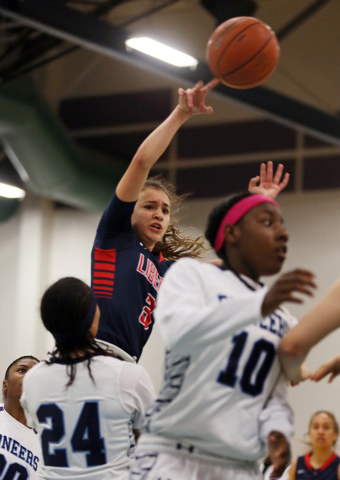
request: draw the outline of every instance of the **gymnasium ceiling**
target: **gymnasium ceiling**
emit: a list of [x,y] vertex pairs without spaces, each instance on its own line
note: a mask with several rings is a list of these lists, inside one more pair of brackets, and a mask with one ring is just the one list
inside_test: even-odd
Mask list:
[[[329,160],[329,182],[322,183],[319,188],[340,188],[340,114],[340,0],[256,0],[253,11],[248,10],[251,0],[124,0],[14,0],[0,0],[0,77],[4,85],[27,79],[31,79],[56,116],[62,119],[66,133],[71,139],[94,151],[101,151],[100,161],[110,169],[110,158],[119,157],[126,166],[138,143],[174,108],[178,86],[187,87],[200,78],[207,80],[211,77],[205,63],[205,46],[217,23],[215,7],[228,4],[239,15],[255,16],[271,26],[279,37],[281,49],[280,62],[274,74],[258,89],[239,91],[222,86],[210,95],[209,102],[216,112],[212,117],[195,117],[184,128],[157,168],[175,181],[174,170],[188,189],[188,177],[202,184],[208,167],[213,165],[217,168],[215,178],[228,173],[238,176],[236,164],[255,164],[261,159],[286,160],[298,178],[297,145],[296,131],[303,133],[302,149],[313,148],[310,164],[319,161],[312,173],[304,172],[299,180],[303,188],[314,184],[310,176],[319,177],[323,168],[321,147]],[[134,35],[149,36],[194,56],[200,61],[197,71],[173,68],[141,54],[125,52],[124,37]],[[3,171],[11,169],[3,154]],[[212,190],[198,196],[215,196]],[[257,143],[262,131],[264,138]],[[223,170],[223,166],[229,166],[229,171]],[[245,174],[253,173],[250,167]]]

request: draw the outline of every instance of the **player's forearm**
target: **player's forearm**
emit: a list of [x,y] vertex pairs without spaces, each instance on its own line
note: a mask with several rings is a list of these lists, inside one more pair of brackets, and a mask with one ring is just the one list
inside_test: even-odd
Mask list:
[[142,189],[152,167],[163,154],[174,136],[180,127],[191,117],[191,113],[186,113],[177,106],[174,111],[170,114],[168,118],[147,137],[138,149],[130,165],[117,186],[116,193],[120,200],[128,202],[136,201]]
[[191,113],[186,113],[177,106],[165,121],[161,124],[146,138],[137,151],[133,161],[137,159],[141,167],[147,169],[151,169],[151,168],[161,156],[169,145],[174,136],[180,127],[191,117]]

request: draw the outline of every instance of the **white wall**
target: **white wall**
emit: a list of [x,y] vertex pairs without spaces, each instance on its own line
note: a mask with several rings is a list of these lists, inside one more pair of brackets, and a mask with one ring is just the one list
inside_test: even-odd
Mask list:
[[[52,345],[51,335],[45,333],[41,326],[38,309],[40,297],[47,286],[62,276],[74,275],[90,283],[90,252],[100,215],[65,209],[52,210],[50,203],[30,195],[24,202],[19,215],[0,225],[0,287],[1,291],[0,310],[1,333],[0,338],[0,376],[15,357],[24,354],[32,354],[42,357]],[[280,201],[290,236],[288,258],[284,271],[298,266],[311,269],[317,274],[319,287],[316,297],[312,300],[308,299],[303,306],[290,305],[290,309],[298,318],[311,307],[331,286],[340,275],[340,223],[337,218],[340,201],[340,191],[326,193],[296,194],[281,195]],[[311,413],[318,409],[329,409],[339,416],[338,401],[340,394],[340,379],[328,386],[325,381],[315,384],[310,382],[291,389],[290,398],[296,414],[296,438],[303,440]],[[163,354],[162,343],[156,328],[143,354],[141,362],[149,371],[158,389],[160,383]],[[206,216],[218,200],[187,201],[186,216],[182,221],[182,227],[192,226],[196,229],[192,235],[204,232]],[[307,359],[312,369],[340,352],[340,330],[331,335],[316,347]],[[305,448],[296,441],[293,446],[295,455]],[[214,258],[211,251],[207,257]]]

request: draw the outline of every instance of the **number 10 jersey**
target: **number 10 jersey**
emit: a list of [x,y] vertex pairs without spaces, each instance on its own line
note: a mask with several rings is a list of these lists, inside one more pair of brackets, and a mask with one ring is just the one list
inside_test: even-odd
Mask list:
[[[286,399],[287,383],[282,375],[277,353],[277,348],[280,338],[297,322],[286,309],[280,308],[267,318],[261,316],[261,307],[267,289],[246,277],[241,277],[210,264],[203,264],[191,259],[177,261],[166,275],[158,299],[156,319],[167,350],[163,386],[158,398],[148,410],[144,424],[145,430],[138,445],[138,452],[154,450],[159,451],[167,450],[167,441],[173,439],[181,445],[185,445],[190,453],[200,452],[198,456],[211,455],[242,462],[246,461],[253,462],[264,456],[268,433],[274,430],[281,432],[289,439],[292,434],[293,413]],[[182,449],[181,454],[185,453],[186,448]]]

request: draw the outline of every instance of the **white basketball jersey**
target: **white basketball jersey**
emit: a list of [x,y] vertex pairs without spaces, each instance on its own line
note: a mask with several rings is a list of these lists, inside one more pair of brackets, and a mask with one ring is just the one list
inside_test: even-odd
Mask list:
[[28,421],[40,434],[42,453],[41,477],[45,480],[54,479],[69,479],[78,478],[91,480],[126,479],[134,446],[133,429],[139,429],[146,409],[155,398],[152,381],[143,367],[110,357],[94,356],[91,362],[92,381],[87,366],[87,360],[83,358],[78,359],[75,380],[72,385],[66,388],[69,379],[66,373],[66,365],[59,360],[51,365],[42,362],[35,366],[25,375],[21,400]]
[[16,420],[10,415],[6,411],[3,407],[0,407],[0,479],[7,479],[34,480],[38,478],[38,470],[41,459],[41,455],[39,439],[37,433]]
[[166,275],[159,294],[156,310],[156,320],[167,350],[165,362],[164,384],[158,398],[147,411],[145,422],[145,430],[137,446],[140,451],[153,449],[166,450],[167,440],[175,439],[192,453],[198,452],[244,461],[256,461],[264,455],[268,433],[274,430],[282,432],[289,438],[292,433],[292,412],[286,400],[287,383],[282,376],[277,353],[277,346],[281,337],[297,322],[286,309],[280,308],[268,318],[262,318],[261,307],[267,289],[245,277],[240,277],[230,271],[224,271],[214,265],[201,263],[191,259],[177,261]]

